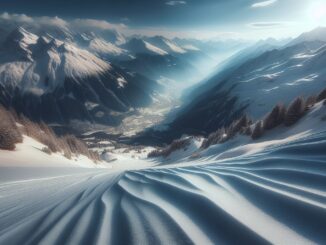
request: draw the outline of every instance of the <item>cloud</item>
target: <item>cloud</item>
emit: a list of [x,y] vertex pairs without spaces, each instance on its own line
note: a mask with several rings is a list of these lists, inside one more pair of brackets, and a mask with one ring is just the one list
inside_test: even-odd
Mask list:
[[87,19],[79,19],[65,20],[58,17],[51,17],[47,16],[39,17],[31,17],[24,14],[16,14],[2,13],[0,16],[0,23],[1,27],[9,31],[19,26],[38,32],[43,30],[57,28],[64,31],[72,30],[87,31],[89,30],[94,31],[98,31],[113,30],[120,31],[125,29],[128,27],[124,24],[114,24],[103,20]]
[[5,13],[0,14],[0,19],[3,20],[9,21],[24,22],[32,22],[33,20],[34,19],[24,14],[10,14],[5,12]]
[[12,31],[16,28],[18,27],[22,27],[36,33],[40,31],[40,33],[45,30],[50,30],[59,29],[64,32],[67,32],[69,28],[69,22],[66,21],[58,17],[50,17],[46,16],[40,17],[31,17],[24,14],[15,14],[4,13],[0,14],[0,25],[3,31],[7,32],[11,32]]
[[277,0],[268,0],[266,1],[262,1],[255,3],[250,6],[253,8],[259,8],[268,7],[276,3],[277,2],[279,1]]
[[152,27],[149,27],[145,28],[140,28],[126,29],[123,33],[127,36],[145,36],[150,37],[159,36],[163,36],[170,39],[177,38],[185,38],[205,40],[217,39],[221,40],[228,39],[239,39],[242,37],[236,32],[221,32],[214,30],[191,29],[191,30],[187,29],[179,30],[173,30],[166,28],[161,27],[159,28]]
[[168,1],[164,4],[171,6],[181,5],[185,5],[188,3],[185,1],[178,1],[172,0],[174,1]]
[[250,23],[248,26],[252,28],[258,29],[267,28],[278,28],[288,26],[289,22],[256,22],[254,23]]
[[70,23],[69,22],[70,26],[81,29],[90,29],[94,28],[100,30],[119,30],[128,27],[124,24],[113,24],[103,20],[89,19],[74,19]]

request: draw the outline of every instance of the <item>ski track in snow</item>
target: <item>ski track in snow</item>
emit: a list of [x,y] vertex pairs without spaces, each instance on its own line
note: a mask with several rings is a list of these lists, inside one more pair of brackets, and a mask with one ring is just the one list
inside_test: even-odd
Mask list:
[[0,184],[0,244],[180,244],[323,244],[326,240],[326,155],[326,132],[316,134],[288,143],[273,146],[252,155],[232,159],[216,160],[207,164],[205,159],[198,159],[196,166],[165,166],[118,172],[97,170],[64,176],[3,183]]

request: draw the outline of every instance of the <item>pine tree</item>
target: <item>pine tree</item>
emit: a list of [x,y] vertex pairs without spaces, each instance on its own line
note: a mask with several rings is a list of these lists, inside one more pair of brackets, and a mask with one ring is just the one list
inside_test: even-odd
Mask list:
[[286,126],[290,126],[294,124],[304,115],[305,109],[305,105],[304,100],[302,97],[298,97],[291,103],[286,113],[284,123]]
[[256,123],[251,136],[253,140],[260,138],[263,135],[264,131],[263,122],[261,121],[259,121]]
[[274,128],[278,126],[283,123],[286,110],[285,106],[282,104],[277,104],[272,110],[265,118],[263,124],[264,124],[264,128],[265,130],[269,130]]
[[326,88],[320,92],[317,97],[317,102],[319,102],[326,99]]

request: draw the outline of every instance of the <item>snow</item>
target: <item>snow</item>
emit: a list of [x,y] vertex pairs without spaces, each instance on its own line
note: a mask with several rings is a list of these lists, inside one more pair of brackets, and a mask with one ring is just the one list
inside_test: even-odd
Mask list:
[[169,54],[165,51],[153,45],[148,42],[144,41],[145,45],[146,48],[151,51],[157,54],[161,55],[165,55]]
[[22,27],[18,27],[15,31],[14,35],[11,38],[15,39],[13,40],[20,43],[19,44],[24,48],[27,48],[29,45],[36,44],[38,37],[32,33],[31,33],[27,31]]
[[322,41],[326,42],[326,28],[324,27],[319,27],[309,32],[304,33],[300,35],[300,36],[295,39],[291,41],[289,45],[292,45],[297,44],[303,42],[314,41],[319,40],[317,41]]
[[39,37],[24,30],[20,30],[24,38],[18,40],[19,44],[24,47],[28,55],[28,61],[19,61],[18,57],[16,61],[8,61],[7,56],[14,57],[19,56],[19,50],[4,50],[5,54],[2,58],[3,60],[0,66],[0,73],[1,83],[7,86],[18,86],[24,91],[31,92],[40,95],[47,92],[52,91],[59,86],[62,86],[66,77],[73,78],[81,78],[93,76],[109,71],[112,67],[109,63],[99,58],[88,51],[77,47],[73,44],[68,42],[62,42],[58,40]]
[[100,105],[98,104],[93,102],[88,101],[84,103],[86,104],[85,105],[87,109],[88,110],[92,110],[98,106]]
[[97,38],[90,40],[89,49],[91,51],[100,54],[108,54],[116,56],[121,55],[126,52],[126,51],[111,43],[105,41],[105,40]]
[[[187,161],[188,158],[197,152],[200,148],[204,139],[201,137],[199,138],[190,138],[190,144],[184,148],[177,150],[171,153],[169,156],[165,157],[161,157],[155,160],[158,162],[162,162],[164,164],[168,164],[172,163],[175,164],[179,162],[186,161]],[[185,136],[181,138],[184,139],[189,139],[189,136]]]
[[71,44],[65,44],[60,48],[64,50],[63,54],[63,58],[65,63],[65,75],[69,77],[85,77],[95,75],[99,73],[103,73],[111,68],[110,64],[98,58],[89,52],[75,47]]
[[317,74],[311,74],[303,78],[301,78],[291,83],[287,83],[285,84],[291,86],[296,85],[300,85],[302,83],[312,82],[318,78],[320,76]]
[[183,45],[182,48],[188,50],[195,51],[199,51],[201,50],[193,45],[189,44],[187,45]]
[[318,48],[307,48],[302,43],[302,49],[289,47],[279,51],[273,51],[272,58],[266,60],[264,56],[258,57],[252,65],[250,61],[245,64],[252,66],[249,70],[247,66],[243,66],[236,71],[232,77],[228,78],[230,84],[239,84],[233,89],[232,94],[238,97],[238,104],[243,105],[249,103],[246,113],[255,119],[263,117],[266,113],[272,109],[275,103],[282,102],[288,104],[299,95],[305,97],[318,94],[325,87],[324,78],[326,71],[323,66],[320,65],[325,58],[324,47]]
[[310,58],[315,56],[315,54],[299,53],[301,54],[298,54],[294,56],[293,55],[293,59],[303,59]]
[[124,86],[128,83],[124,77],[118,77],[117,80],[119,87],[121,88],[126,87]]
[[168,40],[163,41],[165,42],[165,43],[171,50],[172,51],[176,53],[180,53],[182,54],[187,52],[176,44]]
[[268,92],[279,89],[279,87],[277,86],[267,89],[264,89],[264,91],[268,93]]
[[[139,150],[126,148],[111,149],[102,157],[107,161],[96,164],[82,156],[68,160],[60,153],[48,155],[42,151],[45,146],[27,136],[15,151],[0,151],[0,244],[169,244],[323,244],[326,239],[326,157],[325,153],[326,141],[326,106],[320,101],[298,123],[291,127],[282,126],[266,132],[261,139],[253,141],[247,136],[238,136],[223,144],[214,145],[205,150],[199,149],[204,138],[193,138],[186,148],[174,152],[166,158],[146,159],[147,155],[153,148]],[[58,78],[95,75],[111,68],[108,63],[71,43],[61,43],[44,39],[49,45],[46,56],[39,57],[35,52],[30,61],[12,62],[0,65],[0,77],[2,81],[28,87],[38,94],[44,93],[48,88],[40,83],[46,74],[50,76],[50,88],[57,86]],[[290,98],[299,91],[309,92],[320,90],[323,74],[312,69],[312,60],[322,54],[320,49],[315,55],[302,53],[289,63],[274,63],[254,71],[239,84],[242,98],[252,98],[253,90],[257,104],[266,108],[271,106],[282,95]],[[132,120],[135,127],[125,131],[132,132],[146,125],[148,115],[161,116],[164,112],[164,107],[156,107],[143,111]],[[106,43],[94,42],[98,50],[115,53],[115,47]],[[27,34],[25,49],[35,44],[35,37]],[[146,47],[157,54],[166,55],[164,51],[148,43]],[[117,82],[122,88],[127,83],[123,77],[118,77]],[[88,100],[86,106],[90,111],[98,105]],[[287,72],[298,67],[294,76]],[[258,86],[268,81],[269,86]],[[97,116],[103,116],[104,112],[98,111]],[[158,104],[163,98],[156,98]],[[45,67],[47,72],[40,72]],[[244,84],[249,85],[245,91]],[[125,125],[131,125],[129,120]]]
[[[204,150],[200,148],[204,138],[194,138],[191,143],[190,147],[176,151],[166,158],[158,158],[153,162],[165,168],[166,164],[169,167],[181,167],[208,164],[218,161],[231,161],[235,159],[243,159],[248,157],[257,155],[259,157],[260,153],[265,151],[270,148],[275,148],[285,146],[293,142],[299,141],[326,132],[325,125],[326,106],[322,102],[318,102],[298,123],[290,127],[280,126],[277,128],[269,131],[265,131],[264,135],[258,140],[253,141],[249,136],[238,135],[234,138],[222,144],[213,145]],[[197,155],[195,158],[192,157],[193,153]]]
[[245,244],[322,244],[325,240],[326,196],[325,141],[326,137],[325,122],[326,106],[321,102],[296,124],[291,128],[280,127],[270,131],[257,141],[251,141],[249,137],[239,136],[224,144],[213,146],[200,153],[201,157],[194,159],[188,159],[184,156],[198,150],[201,140],[195,138],[186,151],[179,151],[170,156],[177,161],[167,163],[145,159],[145,151],[133,158],[134,150],[124,154],[125,149],[120,149],[108,156],[115,160],[107,164],[112,168],[85,168],[88,164],[79,166],[73,161],[65,160],[59,155],[48,156],[40,151],[42,145],[26,137],[15,152],[0,152],[0,244],[78,244],[82,243],[95,244],[189,244],[213,244],[220,243],[235,244],[240,241]]
[[91,168],[106,167],[102,164],[96,164],[85,156],[74,157],[70,160],[64,157],[62,153],[53,153],[49,155],[41,150],[46,147],[46,146],[31,138],[27,136],[24,136],[23,143],[17,144],[15,151],[8,151],[0,150],[0,167],[41,167],[82,167]]

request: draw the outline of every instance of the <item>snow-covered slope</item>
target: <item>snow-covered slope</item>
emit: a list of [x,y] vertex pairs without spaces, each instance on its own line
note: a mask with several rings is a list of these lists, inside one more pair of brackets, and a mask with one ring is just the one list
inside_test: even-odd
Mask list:
[[217,71],[215,72],[220,72],[224,70],[228,70],[236,68],[245,62],[251,59],[255,58],[264,53],[271,50],[280,48],[285,45],[288,41],[289,40],[277,40],[273,39],[269,38],[271,39],[261,40],[259,41],[253,45],[241,50],[230,57],[217,66]]
[[324,120],[326,106],[319,104],[287,134],[283,133],[271,135],[252,145],[243,142],[235,147],[224,148],[222,152],[217,148],[210,148],[204,157],[190,161],[186,159],[174,165],[154,166],[156,164],[142,160],[122,159],[129,167],[129,171],[121,170],[90,170],[86,172],[81,169],[51,169],[56,175],[49,175],[38,168],[31,168],[28,175],[18,175],[22,169],[0,166],[0,176],[8,176],[0,181],[0,244],[7,244],[105,244],[218,244],[323,244],[326,238],[326,191],[325,144],[326,134]]
[[[47,147],[32,138],[25,136],[23,138],[23,143],[19,143],[14,151],[10,151],[0,150],[0,166],[2,167],[29,168],[76,168],[80,167],[91,168],[106,168],[111,166],[103,162],[95,163],[85,156],[74,157],[70,160],[64,157],[63,153],[56,153],[48,154],[41,150]],[[3,180],[4,177],[1,176]]]
[[175,53],[178,54],[182,54],[187,52],[187,50],[186,50],[181,47],[176,43],[171,40],[168,39],[161,36],[154,36],[156,37],[151,37],[146,39],[148,42],[171,54]]
[[124,48],[128,50],[133,54],[142,54],[161,55],[165,55],[169,54],[165,51],[148,42],[138,38],[133,38],[123,45],[121,46]]
[[92,40],[91,40],[89,45],[89,49],[94,52],[100,55],[106,54],[114,56],[119,56],[125,53],[126,51],[111,43],[104,41],[106,40],[96,38]]
[[241,66],[229,79],[237,84],[233,94],[238,98],[240,104],[248,103],[249,105],[247,112],[255,118],[263,116],[273,105],[279,101],[283,101],[285,103],[289,103],[294,97],[302,95],[307,96],[320,92],[326,86],[324,78],[326,74],[326,70],[323,65],[326,58],[326,43],[303,43],[280,50],[275,50],[265,53],[256,59],[250,61]]
[[309,32],[304,33],[302,34],[298,37],[293,40],[288,44],[289,46],[304,42],[315,41],[319,41],[326,42],[326,27],[319,27]]
[[129,54],[130,55],[128,51],[124,49],[122,49],[119,45],[123,44],[126,41],[118,41],[119,39],[115,40],[114,38],[107,38],[105,35],[97,34],[93,32],[83,32],[75,35],[73,41],[75,44],[81,47],[98,56],[107,60],[116,59],[128,58]]
[[[265,52],[254,58],[250,58],[234,68],[229,70],[225,70],[210,78],[191,94],[191,99],[189,103],[180,113],[173,126],[178,131],[184,128],[199,132],[211,132],[222,126],[229,124],[242,113],[246,113],[255,119],[263,117],[266,113],[270,111],[274,105],[280,102],[287,104],[298,96],[308,96],[317,94],[326,86],[325,81],[326,70],[324,65],[326,57],[326,42],[317,41],[304,42],[291,46],[275,49]],[[198,120],[193,120],[193,118],[198,118]]]

